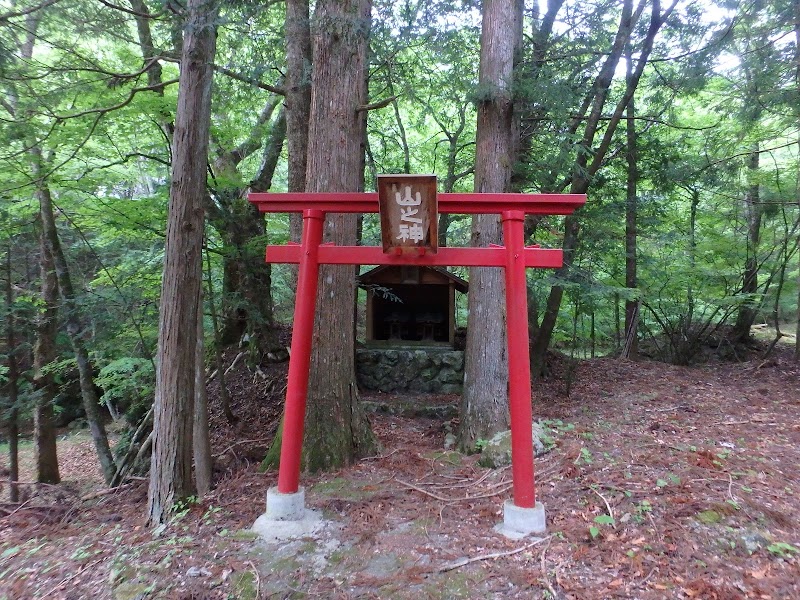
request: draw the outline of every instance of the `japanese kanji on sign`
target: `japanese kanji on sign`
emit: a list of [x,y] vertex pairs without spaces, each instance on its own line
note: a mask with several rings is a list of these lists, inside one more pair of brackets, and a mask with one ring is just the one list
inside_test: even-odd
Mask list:
[[437,253],[437,210],[436,175],[378,175],[378,191],[383,248],[384,252],[392,252],[400,253],[415,252],[422,255],[426,252]]

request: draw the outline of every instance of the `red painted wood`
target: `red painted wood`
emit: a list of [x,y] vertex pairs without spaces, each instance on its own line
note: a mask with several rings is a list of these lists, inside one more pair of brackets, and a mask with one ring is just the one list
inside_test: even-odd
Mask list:
[[[438,195],[438,212],[443,213],[470,214],[498,214],[507,210],[520,210],[528,214],[567,215],[586,202],[586,194],[528,194],[506,193],[444,193]],[[256,204],[261,212],[301,212],[307,209],[315,209],[328,212],[367,213],[378,213],[378,193],[250,193],[249,201]]]
[[527,290],[524,257],[524,213],[520,211],[507,211],[502,213],[502,221],[505,247],[504,252],[506,260],[505,267],[507,336],[509,380],[509,401],[511,428],[513,498],[514,505],[524,508],[534,508],[535,502],[534,469],[533,458],[531,388],[527,310]]
[[[504,267],[506,263],[506,249],[502,247],[467,247],[463,248],[447,247],[440,248],[437,254],[427,254],[419,256],[404,254],[385,254],[380,247],[321,245],[319,249],[319,262],[323,264],[390,265],[459,266],[473,266]],[[561,249],[544,249],[533,247],[527,247],[522,250],[525,267],[536,268],[557,268],[562,265],[563,253]],[[300,262],[304,251],[299,245],[289,245],[285,246],[269,245],[266,251],[266,261],[270,263],[283,263],[296,264]]]
[[300,264],[284,420],[278,488],[282,494],[298,492],[305,411],[319,269],[319,264],[466,266],[503,267],[505,272],[509,367],[509,398],[511,419],[513,492],[515,505],[526,508],[535,507],[530,368],[528,338],[526,268],[559,268],[562,264],[562,250],[524,246],[524,214],[570,214],[585,202],[587,196],[580,194],[442,194],[438,196],[439,212],[467,214],[502,214],[505,245],[485,248],[440,248],[438,254],[421,252],[416,254],[386,253],[379,247],[321,245],[325,212],[378,212],[378,195],[374,193],[257,193],[249,196],[262,212],[304,212],[303,243],[267,247],[267,262]]
[[299,478],[311,352],[319,269],[318,252],[323,235],[324,213],[314,210],[306,210],[303,216],[304,220],[301,244],[294,246],[301,254],[296,295],[290,360],[288,376],[278,481],[278,491],[285,494],[296,493],[299,488]]

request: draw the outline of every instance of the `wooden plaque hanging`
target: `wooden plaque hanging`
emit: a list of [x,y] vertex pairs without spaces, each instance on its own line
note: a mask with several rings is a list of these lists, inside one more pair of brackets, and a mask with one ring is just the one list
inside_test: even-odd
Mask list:
[[378,175],[378,190],[383,251],[397,254],[414,253],[422,255],[426,253],[436,254],[438,247],[437,179],[435,175],[393,175]]

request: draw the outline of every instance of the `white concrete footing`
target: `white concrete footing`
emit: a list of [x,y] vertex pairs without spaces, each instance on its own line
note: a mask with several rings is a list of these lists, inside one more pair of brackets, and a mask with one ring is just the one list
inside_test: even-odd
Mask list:
[[293,493],[285,494],[278,491],[277,487],[272,487],[268,489],[266,499],[266,515],[267,519],[278,521],[301,521],[305,516],[305,495],[304,488],[300,487],[297,492]]
[[530,534],[537,534],[546,532],[546,521],[544,505],[540,502],[536,502],[534,508],[526,508],[515,506],[511,500],[506,500],[504,504],[504,521],[495,527],[495,531],[511,539],[520,539]]
[[261,515],[252,526],[252,530],[267,542],[272,542],[296,539],[315,534],[325,527],[326,523],[319,512],[305,508],[304,495],[304,489],[300,488],[297,493],[285,494],[281,493],[274,487],[267,491],[266,513]]

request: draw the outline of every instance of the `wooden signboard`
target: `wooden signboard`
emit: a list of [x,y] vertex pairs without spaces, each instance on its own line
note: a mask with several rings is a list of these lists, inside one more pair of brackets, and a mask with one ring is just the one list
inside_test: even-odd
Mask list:
[[414,254],[423,255],[427,253],[436,254],[438,247],[438,218],[436,189],[437,179],[435,175],[396,175],[378,175],[378,191],[383,251],[387,253],[400,254]]

